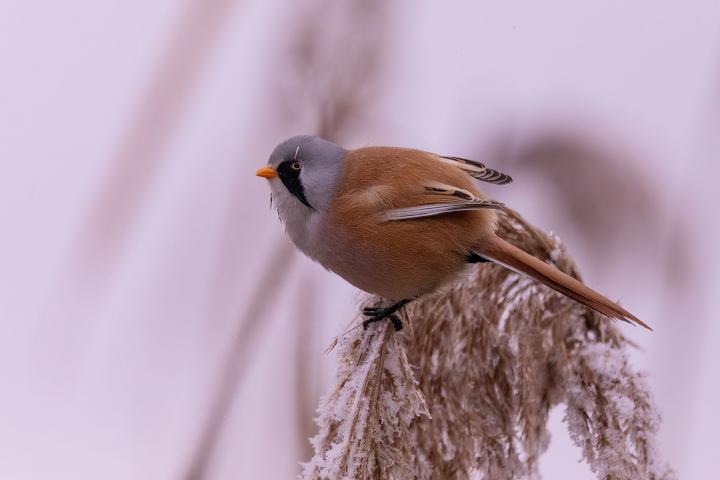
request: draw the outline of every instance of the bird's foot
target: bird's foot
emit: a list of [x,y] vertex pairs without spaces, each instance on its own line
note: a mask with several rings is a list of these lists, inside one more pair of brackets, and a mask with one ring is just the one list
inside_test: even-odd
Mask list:
[[373,316],[362,322],[363,328],[367,329],[370,324],[387,319],[391,322],[395,330],[398,331],[402,330],[403,326],[402,322],[399,317],[395,314],[391,314],[386,316]]
[[367,329],[370,324],[386,319],[390,320],[396,331],[400,331],[403,327],[402,322],[396,312],[410,300],[402,300],[388,307],[367,307],[363,309],[363,315],[369,317],[367,320],[363,321],[363,328]]

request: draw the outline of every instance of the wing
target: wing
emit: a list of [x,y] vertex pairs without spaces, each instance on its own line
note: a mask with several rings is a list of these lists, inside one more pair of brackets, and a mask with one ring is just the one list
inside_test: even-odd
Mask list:
[[512,182],[512,178],[508,175],[493,169],[488,168],[482,163],[458,157],[446,156],[440,156],[441,161],[452,165],[463,170],[471,176],[479,180],[498,185],[504,185]]
[[385,220],[389,221],[413,219],[439,215],[461,211],[483,209],[498,209],[503,207],[503,203],[483,199],[477,197],[467,190],[437,182],[426,182],[423,195],[428,202],[413,206],[388,210],[384,215]]

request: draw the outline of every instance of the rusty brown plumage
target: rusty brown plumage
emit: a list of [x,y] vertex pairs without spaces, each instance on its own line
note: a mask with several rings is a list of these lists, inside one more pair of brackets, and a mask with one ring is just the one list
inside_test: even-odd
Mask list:
[[[481,200],[489,200],[478,188],[467,172],[431,153],[412,149],[388,147],[369,147],[351,151],[347,154],[341,179],[322,227],[322,240],[330,245],[326,266],[363,290],[394,300],[409,299],[431,292],[454,280],[466,270],[468,253],[473,253],[527,275],[593,309],[609,317],[649,327],[628,311],[587,286],[510,244],[495,234],[497,215],[491,208],[484,208],[392,221],[387,221],[387,212],[430,204],[468,202],[468,195]],[[427,188],[438,184],[459,190],[459,194],[437,194],[437,187]]]
[[485,209],[452,213],[413,220],[385,221],[383,215],[389,210],[440,201],[435,195],[427,195],[423,185],[428,182],[439,182],[461,188],[480,198],[485,198],[471,178],[459,169],[437,161],[437,156],[417,150],[383,147],[369,147],[349,152],[339,189],[334,198],[325,225],[326,231],[323,237],[337,245],[353,245],[351,250],[336,251],[337,266],[333,270],[363,290],[396,300],[414,297],[434,290],[457,277],[466,267],[465,257],[475,242],[484,235],[492,235],[496,217],[493,211]]

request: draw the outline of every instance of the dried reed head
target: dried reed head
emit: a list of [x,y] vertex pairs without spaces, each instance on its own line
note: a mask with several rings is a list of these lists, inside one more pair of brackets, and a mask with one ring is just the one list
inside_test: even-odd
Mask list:
[[[628,343],[609,320],[531,280],[495,265],[479,264],[464,279],[441,291],[407,305],[404,316],[405,329],[397,333],[385,322],[371,326],[367,331],[357,328],[340,340],[338,381],[331,393],[322,400],[317,421],[321,431],[312,440],[316,455],[304,466],[303,478],[382,478],[459,479],[539,478],[538,459],[548,446],[547,418],[551,407],[564,402],[568,428],[573,441],[582,448],[583,456],[600,479],[674,478],[671,470],[660,465],[652,441],[660,423],[643,378],[629,366],[624,350]],[[577,277],[576,268],[559,241],[530,226],[510,210],[502,216],[498,233],[509,241]]]

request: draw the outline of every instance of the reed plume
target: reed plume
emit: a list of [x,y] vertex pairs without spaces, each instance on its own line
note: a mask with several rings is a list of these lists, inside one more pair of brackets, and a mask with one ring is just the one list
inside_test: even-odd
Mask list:
[[[493,264],[478,264],[460,282],[409,304],[403,313],[404,329],[396,333],[387,321],[372,325],[366,330],[355,328],[338,340],[339,365],[336,385],[321,401],[316,421],[320,431],[311,441],[315,454],[303,467],[302,479],[372,478],[475,479],[540,478],[538,459],[550,444],[547,419],[551,408],[564,403],[566,424],[573,442],[581,448],[583,458],[600,479],[673,479],[675,473],[661,461],[653,443],[660,421],[644,378],[627,361],[628,342],[610,320],[532,280]],[[577,268],[559,240],[530,225],[512,210],[502,214],[498,235],[579,279]]]

